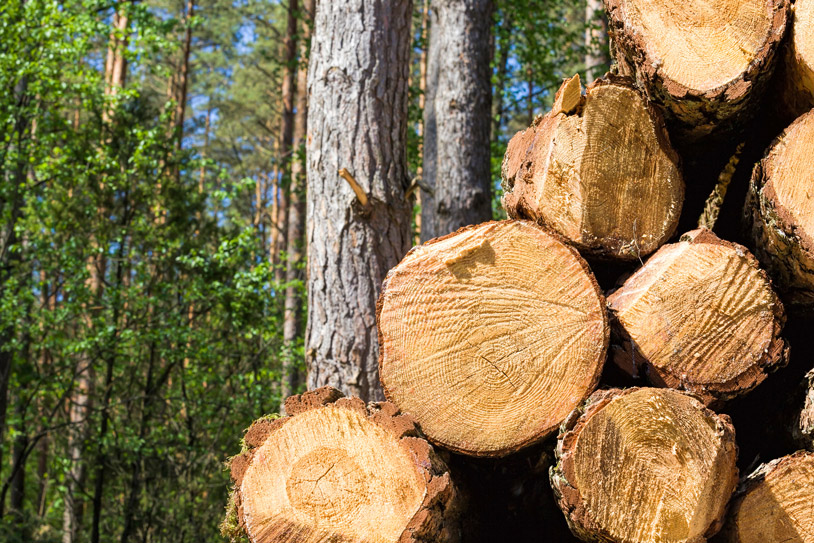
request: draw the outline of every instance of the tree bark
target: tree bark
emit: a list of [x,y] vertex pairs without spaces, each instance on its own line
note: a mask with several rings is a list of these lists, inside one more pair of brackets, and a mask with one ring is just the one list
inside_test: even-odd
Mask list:
[[330,384],[368,401],[383,398],[378,377],[378,348],[375,329],[375,307],[382,280],[389,269],[396,265],[410,247],[410,208],[404,197],[408,181],[406,160],[407,97],[412,5],[410,0],[375,1],[369,0],[323,0],[317,7],[309,70],[308,159],[307,237],[308,241],[308,322],[306,349],[309,388]]
[[810,194],[809,181],[814,173],[814,163],[811,159],[810,143],[814,137],[814,110],[801,116],[781,134],[754,169],[744,211],[747,224],[751,227],[750,233],[755,252],[761,263],[769,272],[788,305],[794,310],[809,314],[814,312],[814,221],[811,220],[814,204]]
[[439,24],[438,12],[430,1],[428,16],[428,39],[425,63],[425,85],[422,130],[422,183],[420,192],[421,208],[420,212],[421,218],[420,241],[426,241],[438,236],[438,219],[435,209],[435,201],[437,162],[437,117],[434,105],[439,79],[440,58],[442,51],[440,43],[442,39],[442,30]]
[[534,224],[526,221],[501,221],[467,227],[413,249],[386,277],[378,309],[381,378],[388,400],[415,417],[430,440],[454,451],[475,456],[504,456],[550,436],[573,408],[594,390],[605,360],[609,331],[604,299],[594,278],[577,252]]
[[[329,541],[397,541],[405,543],[432,542],[452,543],[461,540],[458,497],[445,464],[419,433],[414,420],[386,402],[367,405],[358,398],[343,398],[337,389],[326,387],[286,399],[287,418],[257,420],[247,431],[244,440],[248,449],[231,461],[231,472],[235,485],[233,500],[224,528],[225,535],[235,538],[243,530],[255,543]],[[291,510],[301,512],[297,515],[284,513]],[[286,473],[282,479],[276,473]]]
[[648,97],[664,109],[672,137],[684,146],[712,136],[718,139],[743,126],[753,115],[774,70],[776,54],[787,23],[789,8],[788,0],[730,0],[707,5],[702,9],[691,3],[648,2],[641,0],[605,0],[609,21],[608,30],[614,43],[620,74],[632,76],[643,85]]
[[737,482],[735,431],[727,415],[718,415],[706,408],[691,395],[672,390],[640,388],[598,390],[566,422],[560,432],[556,449],[557,462],[550,472],[551,483],[560,506],[574,534],[584,541],[624,541],[632,543],[659,541],[698,543],[715,534],[720,527],[728,500]]
[[[285,350],[283,364],[283,375],[281,394],[284,398],[293,394],[298,384],[298,372],[293,348],[300,329],[300,308],[301,302],[300,289],[296,282],[302,278],[300,267],[303,254],[305,219],[305,206],[306,184],[303,152],[307,127],[307,111],[308,105],[307,82],[307,56],[310,37],[310,24],[309,19],[314,9],[314,0],[303,0],[302,9],[304,16],[301,26],[300,43],[300,56],[297,73],[296,106],[292,144],[293,156],[291,164],[291,179],[287,236],[286,284],[283,333]],[[289,8],[289,17],[296,17],[297,13],[291,11],[292,2]]]
[[[426,159],[435,160],[433,169],[434,193],[432,201],[424,203],[422,223],[433,223],[433,236],[445,235],[461,227],[491,219],[490,119],[492,98],[490,33],[492,24],[493,2],[489,0],[434,0],[433,9],[437,14],[433,21],[433,29],[430,46],[429,62],[437,64],[428,70],[436,77],[434,94],[426,107],[434,109],[433,118],[424,120],[426,124],[435,123],[435,155],[425,155]],[[422,240],[430,239],[429,232],[422,235]]]
[[579,75],[563,83],[557,94],[552,111],[536,120],[530,128],[515,135],[508,145],[502,169],[504,194],[502,203],[510,217],[531,219],[550,228],[566,238],[585,255],[609,260],[634,261],[654,251],[675,233],[684,199],[684,184],[678,162],[679,158],[671,145],[661,117],[629,79],[613,76],[597,80],[582,94]]
[[586,82],[589,83],[603,75],[608,69],[609,59],[607,53],[607,24],[605,20],[602,0],[587,0],[585,14],[585,56]]
[[767,374],[788,363],[788,347],[780,335],[785,323],[783,306],[757,261],[744,247],[722,240],[706,229],[698,229],[683,235],[678,243],[664,246],[620,288],[608,297],[608,304],[621,348],[613,359],[619,367],[635,377],[643,375],[654,385],[683,389],[695,393],[707,404],[717,404],[749,391],[766,379]]

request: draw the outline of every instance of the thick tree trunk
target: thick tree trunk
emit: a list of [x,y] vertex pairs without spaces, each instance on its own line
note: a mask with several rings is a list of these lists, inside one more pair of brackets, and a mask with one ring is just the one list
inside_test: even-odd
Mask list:
[[375,329],[375,307],[382,280],[389,269],[397,264],[410,247],[410,208],[404,197],[407,186],[406,151],[407,96],[412,5],[410,0],[373,1],[369,0],[323,0],[317,7],[309,70],[308,159],[307,237],[308,241],[308,322],[306,353],[309,388],[330,384],[368,401],[382,397],[378,376],[378,348]]
[[[436,77],[434,93],[426,107],[434,110],[433,119],[425,119],[426,124],[434,120],[434,155],[425,154],[426,159],[435,160],[433,168],[434,192],[432,200],[424,203],[422,222],[434,224],[432,236],[445,235],[463,226],[482,222],[492,217],[490,160],[491,62],[490,36],[492,23],[493,0],[434,0],[432,4],[435,12],[428,62],[437,64],[428,69]],[[429,231],[421,236],[423,240],[430,239]]]
[[727,521],[719,540],[726,543],[802,542],[811,540],[814,535],[814,508],[810,507],[814,499],[814,453],[800,451],[760,466],[743,481],[730,508]]
[[604,299],[592,274],[577,252],[537,226],[525,221],[503,221],[471,226],[413,249],[387,276],[378,309],[381,379],[388,399],[416,418],[430,440],[454,451],[477,456],[502,456],[541,440],[553,432],[573,408],[594,390],[605,360],[609,332]]
[[591,82],[604,74],[609,67],[609,59],[607,55],[607,24],[605,20],[602,0],[587,0],[585,14],[585,59],[586,81]]
[[738,481],[737,452],[734,429],[727,415],[716,415],[691,395],[672,390],[641,388],[598,390],[568,420],[560,432],[556,449],[557,463],[550,473],[551,483],[560,505],[573,532],[584,541],[624,541],[633,543],[659,541],[698,543],[715,534],[720,527],[728,500]]
[[[300,55],[297,74],[296,110],[292,143],[293,159],[291,163],[291,179],[287,237],[286,287],[283,330],[285,350],[283,364],[283,377],[280,395],[287,397],[294,393],[298,384],[298,372],[293,350],[300,328],[300,310],[301,300],[299,287],[294,283],[303,277],[300,268],[303,254],[304,242],[306,185],[304,159],[300,153],[304,148],[307,125],[308,92],[307,87],[307,61],[308,43],[310,39],[310,23],[308,18],[314,9],[314,0],[303,0],[302,10],[306,15],[301,25],[300,44]],[[296,16],[289,6],[289,17]]]
[[621,348],[613,359],[618,366],[635,377],[643,375],[654,385],[683,389],[695,393],[707,404],[717,403],[748,392],[764,380],[770,373],[788,362],[788,349],[780,334],[785,323],[783,305],[773,291],[767,276],[759,267],[757,260],[743,247],[720,239],[707,229],[698,229],[683,235],[679,243],[666,245],[607,299]]
[[650,99],[664,107],[671,135],[681,143],[691,143],[710,135],[723,136],[732,130],[740,127],[751,118],[773,72],[777,49],[785,31],[789,8],[788,0],[730,0],[700,4],[689,2],[675,3],[665,1],[633,0],[605,0],[609,22],[609,32],[614,42],[616,58],[622,75],[630,75],[642,83]]
[[810,180],[814,172],[814,161],[811,154],[811,142],[814,137],[814,112],[809,112],[799,118],[779,137],[763,159],[754,168],[744,212],[747,223],[751,225],[751,235],[756,254],[764,267],[768,270],[787,303],[794,309],[809,313],[814,311],[814,213],[814,201],[811,197]]
[[583,96],[578,75],[565,82],[557,93],[553,110],[510,141],[503,164],[503,204],[510,217],[531,219],[554,230],[568,239],[585,255],[616,260],[636,260],[651,253],[672,236],[677,226],[684,196],[684,185],[678,164],[678,156],[671,146],[660,115],[635,88],[632,80],[611,76],[595,81]]
[[247,450],[232,460],[231,473],[235,484],[234,501],[224,526],[224,533],[233,537],[243,530],[255,543],[329,541],[398,541],[404,543],[460,541],[460,514],[457,494],[444,463],[420,435],[413,419],[399,413],[393,405],[386,402],[368,405],[358,398],[343,398],[337,389],[326,387],[286,399],[287,418],[260,419],[249,428],[244,439]]

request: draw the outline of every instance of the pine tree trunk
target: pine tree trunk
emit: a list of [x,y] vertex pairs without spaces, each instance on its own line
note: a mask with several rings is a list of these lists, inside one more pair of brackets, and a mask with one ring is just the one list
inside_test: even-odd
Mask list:
[[306,347],[309,389],[328,384],[368,401],[383,397],[379,383],[375,311],[382,280],[389,269],[395,266],[410,247],[410,208],[404,197],[407,183],[406,157],[407,97],[412,4],[410,0],[382,2],[367,0],[322,1],[317,8],[309,71],[309,107],[307,228],[309,277],[308,284],[308,324]]
[[421,218],[420,241],[426,241],[438,236],[438,218],[435,208],[438,133],[436,110],[434,106],[439,79],[440,59],[442,52],[441,46],[442,34],[437,10],[431,0],[429,4],[428,21],[428,39],[426,52],[425,85],[422,125],[422,182],[420,194],[421,206],[420,214]]
[[[435,132],[435,155],[426,157],[436,161],[433,168],[434,192],[432,201],[424,203],[422,222],[433,222],[433,236],[442,236],[465,226],[491,219],[490,116],[492,99],[490,38],[492,22],[493,0],[433,0],[433,9],[438,13],[434,21],[430,47],[438,49],[429,53],[429,62],[438,64],[428,69],[437,77],[432,101],[427,101],[427,107],[434,109]],[[423,240],[431,239],[427,233],[422,235]]]
[[[292,143],[293,157],[291,164],[291,179],[287,237],[286,286],[283,330],[285,350],[283,364],[283,377],[280,395],[287,397],[293,394],[298,384],[298,374],[294,352],[294,345],[300,329],[300,288],[294,283],[302,278],[300,268],[303,254],[306,186],[304,159],[300,154],[304,149],[307,121],[308,96],[307,91],[307,61],[308,43],[310,39],[310,24],[307,18],[314,10],[314,0],[303,0],[302,10],[306,15],[301,25],[300,44],[300,58],[298,63],[296,97],[296,110]],[[289,17],[296,16],[296,12],[292,11],[293,1],[289,7]]]
[[243,530],[254,543],[330,541],[398,541],[403,543],[434,542],[449,543],[460,540],[458,499],[445,464],[420,434],[412,418],[399,414],[394,406],[386,402],[368,405],[357,398],[345,398],[335,389],[326,387],[286,399],[287,418],[257,420],[247,431],[244,440],[248,449],[231,461],[231,473],[235,484],[234,501],[224,526],[225,535],[235,537]]
[[602,0],[587,0],[585,14],[585,47],[586,53],[585,58],[586,82],[589,83],[600,77],[607,71],[609,60],[606,53],[607,47],[607,24],[604,18],[604,12]]
[[623,541],[633,543],[659,541],[701,543],[718,531],[730,496],[737,482],[735,431],[728,417],[708,410],[692,396],[673,390],[632,388],[596,391],[566,422],[560,432],[556,449],[557,463],[550,473],[551,483],[560,506],[574,534],[584,541]]
[[752,116],[773,72],[779,44],[785,32],[789,8],[788,0],[729,0],[701,5],[691,2],[674,3],[643,0],[605,0],[609,22],[609,33],[614,41],[616,58],[622,75],[630,75],[643,84],[650,99],[664,108],[672,137],[682,144],[689,144],[712,135],[722,138],[735,129],[742,127]]

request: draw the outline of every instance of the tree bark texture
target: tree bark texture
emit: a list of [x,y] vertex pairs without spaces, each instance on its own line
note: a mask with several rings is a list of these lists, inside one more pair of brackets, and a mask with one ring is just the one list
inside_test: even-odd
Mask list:
[[387,271],[397,264],[410,247],[410,208],[404,196],[408,181],[406,159],[407,97],[412,1],[323,0],[317,4],[309,70],[308,167],[307,227],[309,276],[308,289],[308,324],[306,334],[306,358],[309,389],[328,384],[368,401],[383,398],[378,376],[378,349],[375,315],[377,298]]
[[422,213],[422,225],[430,223],[434,226],[422,234],[422,241],[452,232],[463,226],[479,223],[491,219],[490,139],[491,85],[491,47],[490,34],[492,22],[493,4],[492,0],[435,0],[433,4],[432,35],[430,41],[428,88],[434,83],[436,87],[428,93],[426,108],[434,111],[425,114],[425,138],[434,138],[432,153],[425,147],[424,172],[432,171],[433,199],[424,202]]
[[[296,108],[292,142],[293,158],[291,164],[291,182],[288,214],[286,280],[283,335],[284,335],[285,355],[283,362],[283,378],[281,393],[283,397],[292,396],[297,386],[298,377],[293,352],[293,348],[299,329],[300,314],[299,310],[300,302],[299,289],[295,283],[300,277],[299,263],[302,259],[304,236],[306,178],[302,160],[299,151],[304,142],[307,125],[307,69],[306,60],[310,28],[308,20],[304,19],[302,23],[302,32],[300,42],[300,60],[297,73]],[[304,0],[302,6],[306,19],[313,11],[313,0]],[[289,17],[296,17],[295,3],[291,2],[289,9]]]

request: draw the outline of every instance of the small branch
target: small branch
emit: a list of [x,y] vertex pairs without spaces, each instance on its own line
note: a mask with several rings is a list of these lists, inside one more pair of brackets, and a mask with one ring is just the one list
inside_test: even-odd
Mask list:
[[345,168],[339,168],[338,173],[342,178],[346,180],[353,190],[358,200],[363,207],[367,207],[368,203],[368,198],[361,186],[357,182],[350,172]]

